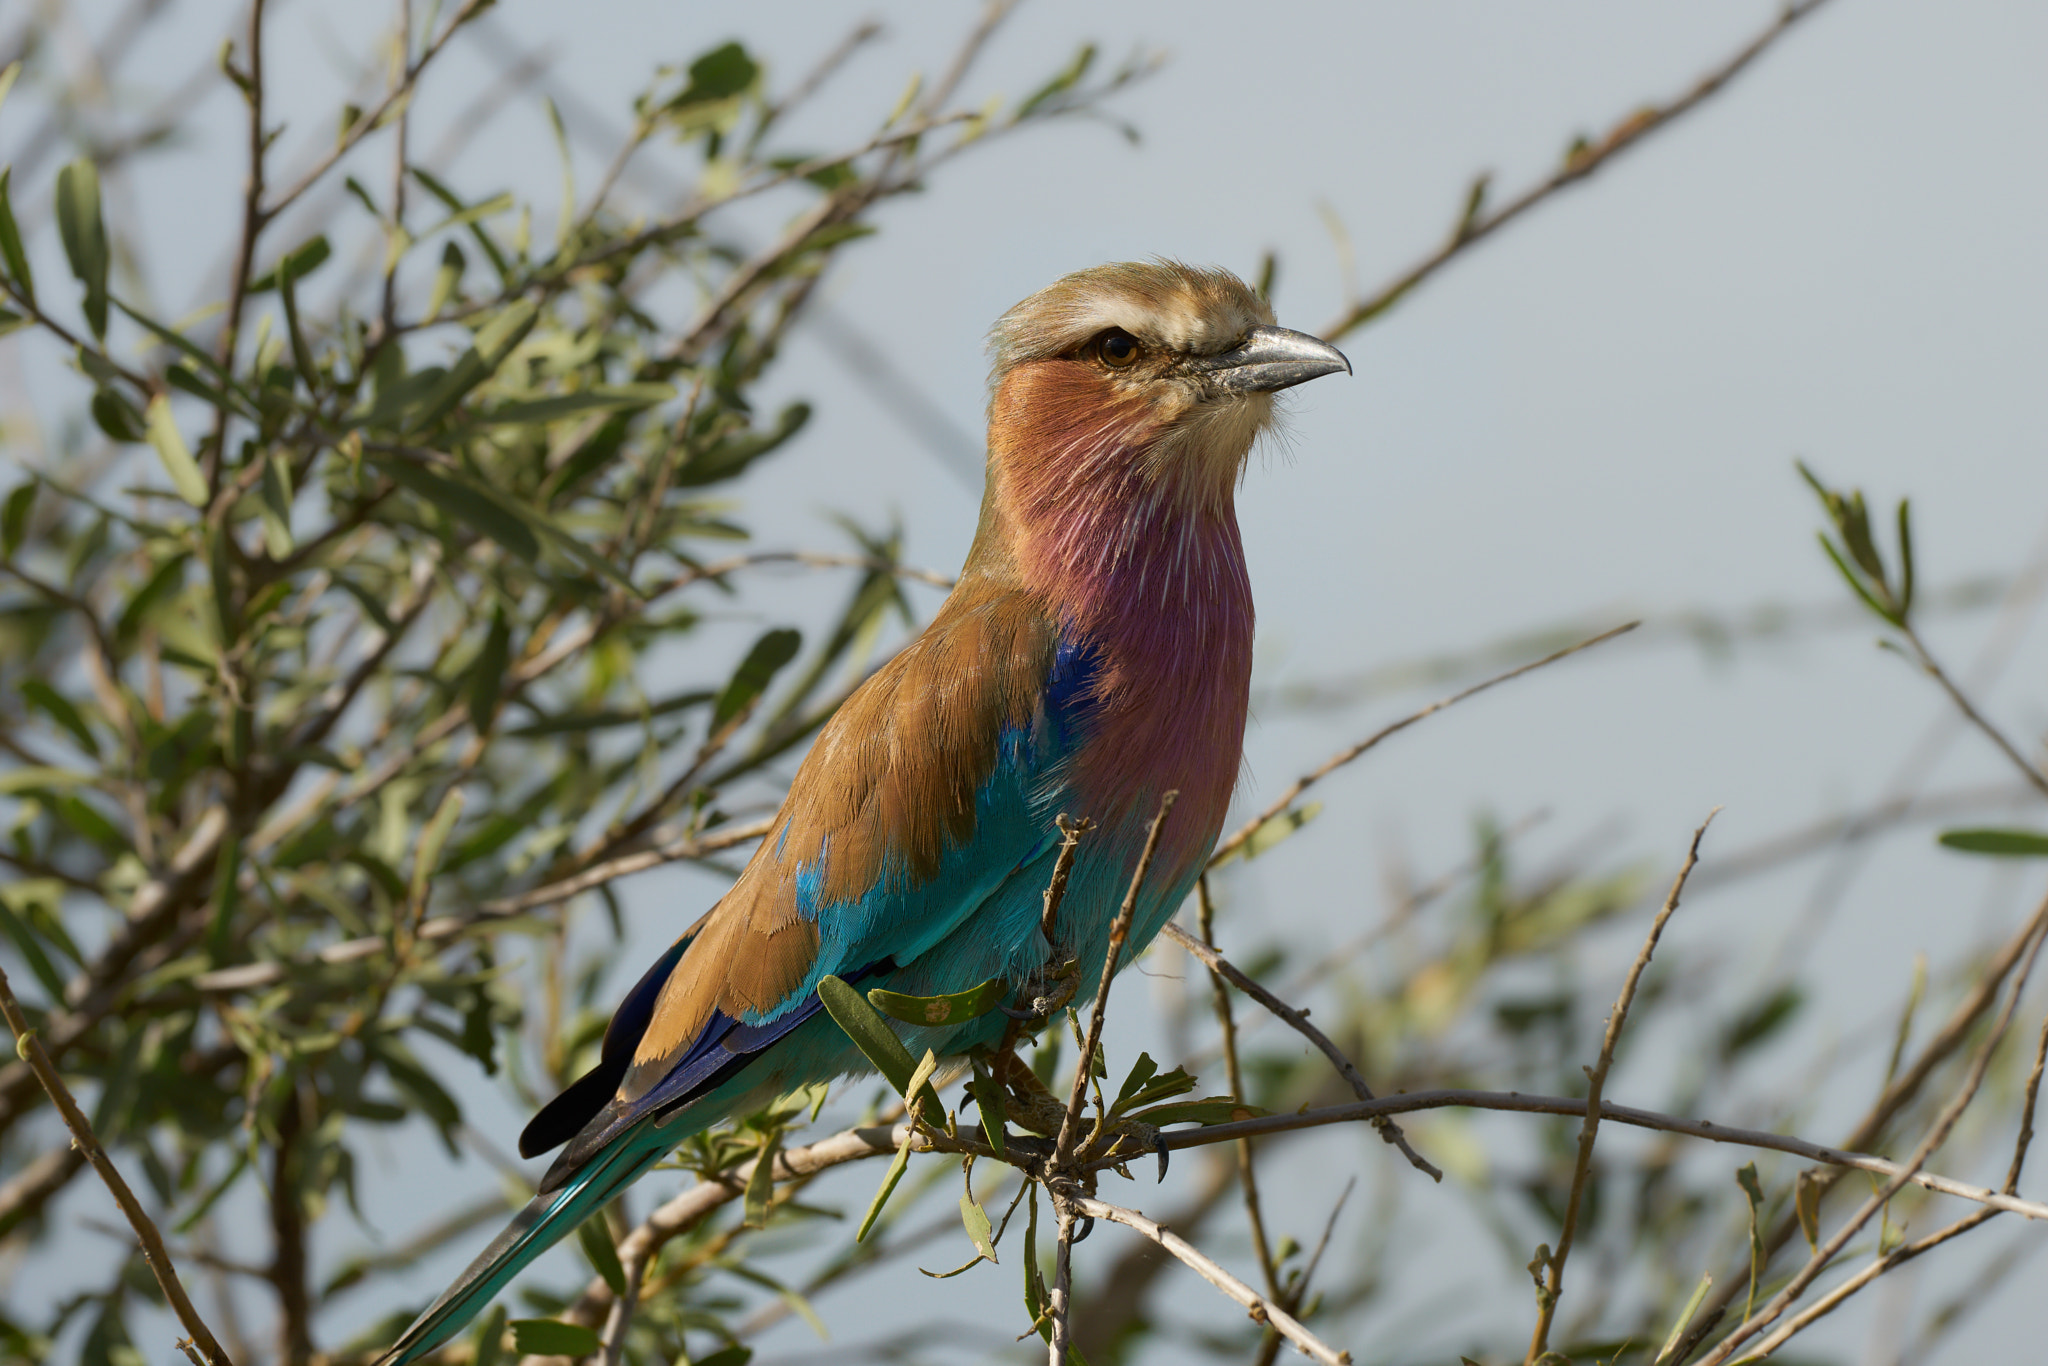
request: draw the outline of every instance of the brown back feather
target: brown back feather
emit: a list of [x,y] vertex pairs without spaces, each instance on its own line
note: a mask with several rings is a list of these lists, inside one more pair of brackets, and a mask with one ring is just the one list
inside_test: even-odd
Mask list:
[[779,818],[733,887],[711,912],[662,991],[620,1093],[628,1101],[646,1092],[670,1070],[716,1010],[736,1018],[773,1007],[801,985],[818,957],[819,927],[798,912],[798,872],[822,862],[821,903],[857,901],[885,879],[892,890],[912,890],[936,877],[945,853],[974,837],[978,794],[994,769],[1003,728],[1031,725],[1055,648],[1055,626],[1041,604],[1015,588],[1007,573],[1008,554],[991,545],[923,633],[854,693],[827,724],[797,773]]

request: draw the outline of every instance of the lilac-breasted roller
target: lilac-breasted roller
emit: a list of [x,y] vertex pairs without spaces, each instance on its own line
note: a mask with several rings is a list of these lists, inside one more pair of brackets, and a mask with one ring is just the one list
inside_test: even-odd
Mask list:
[[[1058,954],[1079,957],[1082,994],[1094,992],[1113,919],[1164,791],[1179,790],[1134,917],[1130,954],[1150,941],[1189,892],[1220,830],[1240,766],[1255,613],[1232,498],[1253,442],[1274,420],[1274,391],[1350,367],[1339,351],[1312,336],[1274,326],[1270,306],[1231,273],[1163,262],[1111,264],[1068,276],[1010,309],[993,328],[986,488],[977,532],[957,585],[927,628],[840,707],[800,767],[774,825],[731,890],[655,963],[615,1012],[597,1066],[547,1105],[520,1136],[525,1157],[565,1144],[528,1206],[392,1348],[385,1366],[402,1366],[449,1339],[523,1268],[694,1133],[791,1088],[870,1069],[820,1004],[816,987],[827,974],[920,997],[964,991],[994,977],[1026,985]],[[1039,923],[1063,814],[1090,819],[1049,946]],[[909,1030],[909,1048],[946,1055],[997,1042],[1005,1021],[1000,1012],[951,1028]]]

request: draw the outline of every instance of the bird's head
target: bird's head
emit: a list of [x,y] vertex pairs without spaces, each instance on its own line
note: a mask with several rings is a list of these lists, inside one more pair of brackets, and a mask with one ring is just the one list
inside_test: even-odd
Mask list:
[[1107,264],[1067,276],[1008,310],[991,333],[990,498],[1013,520],[1040,525],[1080,506],[1223,515],[1253,442],[1273,422],[1276,391],[1351,367],[1339,350],[1310,335],[1275,326],[1271,307],[1234,274],[1163,261]]

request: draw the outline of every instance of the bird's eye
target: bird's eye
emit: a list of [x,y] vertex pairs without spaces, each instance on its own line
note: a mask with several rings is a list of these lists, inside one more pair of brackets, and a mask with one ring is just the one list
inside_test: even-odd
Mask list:
[[1129,367],[1139,357],[1140,347],[1136,340],[1127,333],[1118,329],[1112,329],[1103,333],[1096,341],[1096,352],[1105,365],[1118,369]]

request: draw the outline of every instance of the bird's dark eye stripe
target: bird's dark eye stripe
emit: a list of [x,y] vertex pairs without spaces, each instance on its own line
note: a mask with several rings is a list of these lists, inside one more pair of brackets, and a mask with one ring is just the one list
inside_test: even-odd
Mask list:
[[1112,328],[1100,334],[1095,340],[1093,349],[1103,363],[1113,368],[1124,368],[1133,363],[1141,353],[1139,343],[1125,331]]

